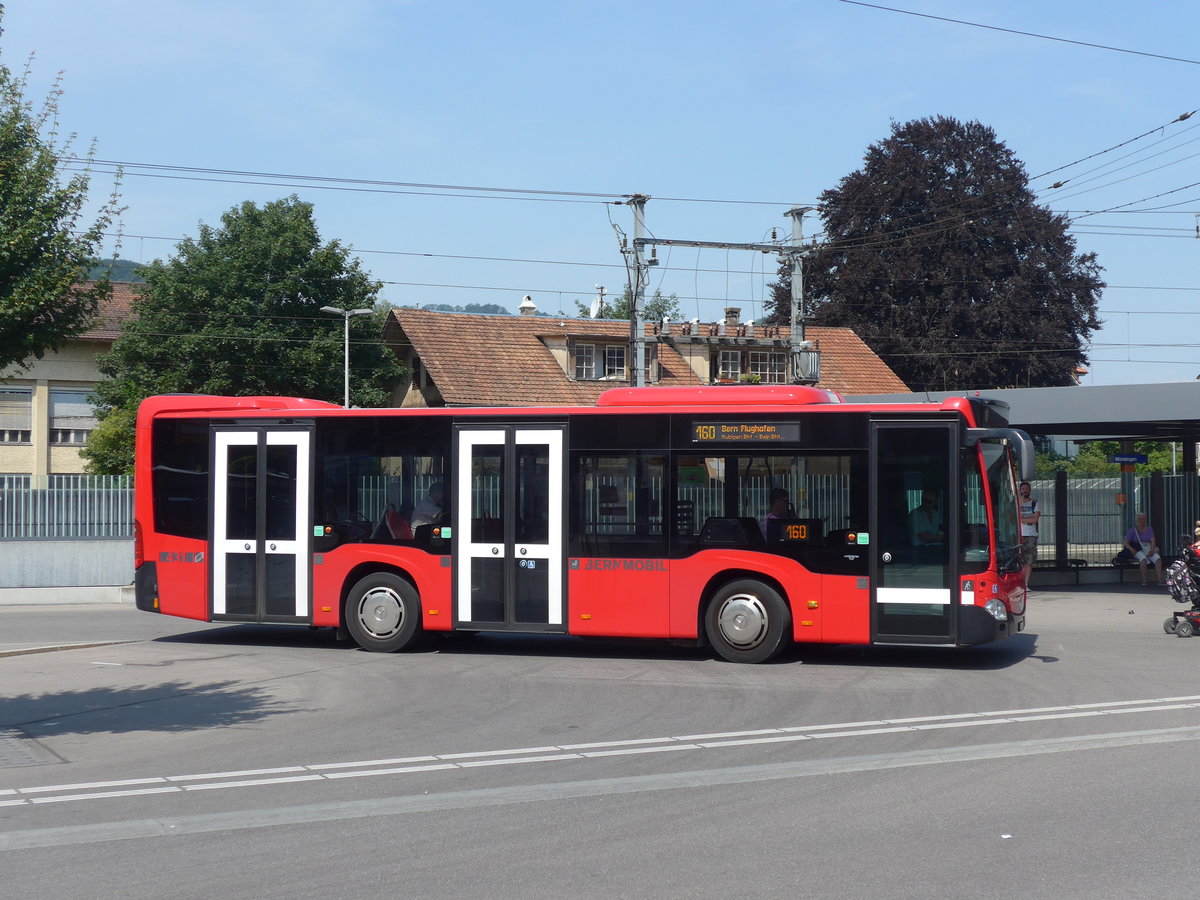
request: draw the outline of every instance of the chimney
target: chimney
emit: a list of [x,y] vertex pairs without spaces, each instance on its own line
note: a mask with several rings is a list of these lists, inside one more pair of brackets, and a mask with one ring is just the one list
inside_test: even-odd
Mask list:
[[724,311],[725,315],[725,322],[726,326],[735,326],[739,324],[740,314],[740,308],[736,307],[726,307]]
[[525,295],[518,309],[520,314],[526,316],[532,316],[536,314],[537,307],[533,302],[530,295]]

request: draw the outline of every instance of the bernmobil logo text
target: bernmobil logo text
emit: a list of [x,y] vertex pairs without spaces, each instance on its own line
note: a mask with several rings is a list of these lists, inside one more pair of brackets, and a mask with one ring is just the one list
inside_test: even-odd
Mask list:
[[164,563],[168,562],[183,563],[200,563],[204,561],[206,555],[202,552],[188,552],[184,553],[163,551],[165,552],[160,552],[159,561]]

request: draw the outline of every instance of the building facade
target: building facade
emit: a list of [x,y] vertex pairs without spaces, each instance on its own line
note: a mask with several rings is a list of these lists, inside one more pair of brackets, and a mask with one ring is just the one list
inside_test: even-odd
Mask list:
[[130,283],[114,283],[111,297],[104,305],[92,328],[24,368],[12,367],[0,372],[0,475],[42,478],[47,476],[78,474],[84,472],[85,460],[79,455],[97,421],[89,399],[101,377],[96,358],[108,351],[119,333],[121,325],[130,315],[133,292]]

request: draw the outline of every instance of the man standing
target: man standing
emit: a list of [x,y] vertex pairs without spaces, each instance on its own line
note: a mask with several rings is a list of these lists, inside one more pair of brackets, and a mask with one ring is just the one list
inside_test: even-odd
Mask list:
[[1020,499],[1019,504],[1019,517],[1020,523],[1023,566],[1022,572],[1025,584],[1028,589],[1032,568],[1037,556],[1038,534],[1038,524],[1040,517],[1037,501],[1031,497],[1031,487],[1029,482],[1021,482],[1019,486]]

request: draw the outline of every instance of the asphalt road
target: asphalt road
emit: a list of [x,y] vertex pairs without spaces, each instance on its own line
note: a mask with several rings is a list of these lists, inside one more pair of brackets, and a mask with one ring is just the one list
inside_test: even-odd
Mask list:
[[1034,595],[1027,632],[1001,644],[967,651],[834,647],[797,648],[772,665],[736,667],[697,649],[658,643],[480,636],[434,642],[418,653],[375,656],[335,642],[329,631],[215,625],[167,619],[123,607],[0,607],[0,862],[5,896],[98,897],[1007,897],[1192,897],[1197,877],[1190,855],[1198,803],[1191,773],[1200,745],[1200,640],[1165,635],[1160,624],[1175,606],[1157,591],[1086,588],[1041,590]]

